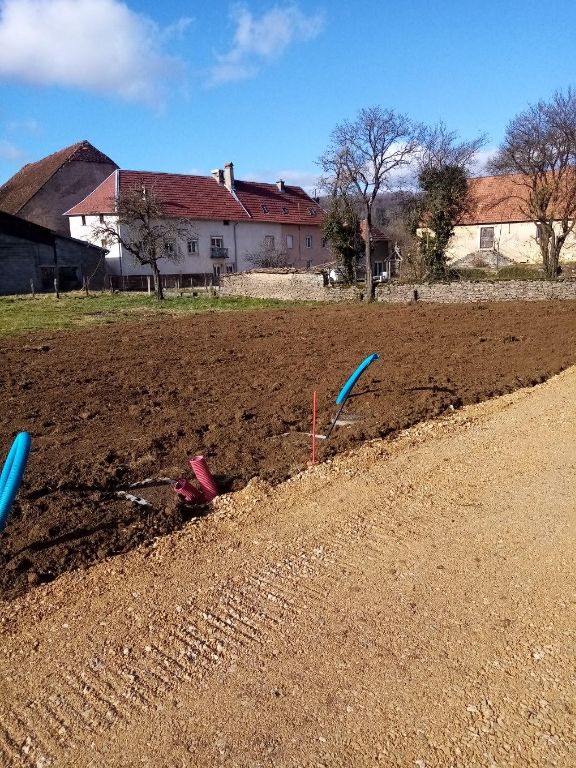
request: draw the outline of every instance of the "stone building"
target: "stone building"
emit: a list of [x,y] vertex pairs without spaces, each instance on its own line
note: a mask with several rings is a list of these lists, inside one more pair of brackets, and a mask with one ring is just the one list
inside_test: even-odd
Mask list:
[[62,214],[85,197],[91,192],[118,167],[112,160],[97,149],[89,142],[84,140],[52,154],[36,162],[26,165],[4,184],[0,188],[0,210],[37,224],[66,236],[70,235],[69,219]]

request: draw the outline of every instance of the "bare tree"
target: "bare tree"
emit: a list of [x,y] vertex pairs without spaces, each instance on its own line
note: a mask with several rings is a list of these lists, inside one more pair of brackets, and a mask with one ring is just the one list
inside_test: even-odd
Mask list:
[[479,150],[486,144],[487,138],[486,134],[482,134],[475,139],[468,141],[458,141],[458,134],[454,131],[449,131],[445,123],[441,122],[435,126],[424,128],[422,134],[422,144],[418,162],[419,172],[430,168],[434,169],[457,166],[465,170],[468,175],[475,164]]
[[152,268],[155,296],[159,301],[164,298],[160,275],[159,262],[165,260],[176,263],[183,259],[182,241],[191,237],[194,233],[191,223],[186,219],[167,215],[165,206],[160,196],[154,188],[136,185],[120,192],[116,200],[115,218],[103,221],[92,228],[93,237],[103,241],[106,245],[117,244],[131,255],[135,263]]
[[275,239],[272,237],[266,237],[256,251],[244,253],[246,260],[255,267],[263,268],[284,267],[288,266],[288,256],[286,248],[282,247],[278,248],[275,245]]
[[538,240],[546,276],[550,279],[556,279],[559,269],[559,258],[567,238],[574,230],[576,218],[576,92],[569,88],[565,94],[558,90],[549,101],[539,101],[515,117],[507,127],[504,139],[495,157],[489,164],[490,171],[497,174],[515,174],[514,182],[518,187],[517,199],[523,214],[538,225]]
[[325,174],[324,185],[338,194],[349,194],[352,189],[361,198],[365,227],[366,301],[374,300],[375,286],[372,276],[372,259],[371,248],[372,214],[374,203],[380,191],[391,187],[393,174],[409,165],[419,147],[419,130],[407,116],[376,106],[360,110],[354,121],[345,121],[336,126],[331,135],[331,142],[325,153],[320,157],[319,162]]

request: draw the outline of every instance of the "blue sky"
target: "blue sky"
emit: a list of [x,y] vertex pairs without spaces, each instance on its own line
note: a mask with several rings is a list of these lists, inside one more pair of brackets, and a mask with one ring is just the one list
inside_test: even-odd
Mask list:
[[530,103],[576,83],[575,8],[572,0],[557,0],[552,13],[534,0],[486,0],[479,2],[439,0],[294,2],[249,0],[245,2],[165,0],[0,0],[0,184],[25,164],[82,139],[88,139],[123,168],[204,174],[232,159],[238,178],[274,181],[280,178],[312,188],[319,171],[315,161],[325,148],[335,123],[354,116],[360,107],[378,104],[429,124],[442,120],[465,139],[488,133],[487,153],[499,144],[508,121]]

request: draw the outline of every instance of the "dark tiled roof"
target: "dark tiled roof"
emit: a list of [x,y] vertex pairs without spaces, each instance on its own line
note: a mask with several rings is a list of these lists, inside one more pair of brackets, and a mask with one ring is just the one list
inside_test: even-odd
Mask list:
[[0,233],[1,233],[33,242],[52,245],[56,238],[84,245],[103,253],[107,250],[101,247],[76,239],[65,236],[60,233],[45,227],[8,213],[0,211]]
[[0,210],[16,215],[65,163],[74,161],[115,164],[112,160],[97,149],[89,142],[84,140],[52,154],[37,162],[26,165],[10,179],[0,187]]
[[155,190],[163,201],[167,215],[202,220],[213,220],[252,221],[292,224],[323,225],[323,210],[299,187],[285,186],[283,192],[279,191],[276,185],[251,182],[235,181],[234,194],[210,176],[200,176],[120,170],[110,176],[82,201],[65,213],[69,215],[85,215],[114,212],[114,190],[118,173],[120,191],[144,185]]

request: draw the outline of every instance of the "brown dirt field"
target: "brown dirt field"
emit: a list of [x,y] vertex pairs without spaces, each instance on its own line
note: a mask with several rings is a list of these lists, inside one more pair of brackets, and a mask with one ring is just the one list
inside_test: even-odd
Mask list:
[[240,489],[254,475],[276,483],[305,467],[310,455],[309,439],[298,432],[310,430],[311,392],[318,391],[320,430],[325,429],[335,411],[334,399],[348,375],[366,355],[377,351],[382,357],[361,379],[346,409],[362,419],[351,426],[336,429],[329,443],[319,442],[320,461],[365,440],[386,435],[445,411],[543,381],[576,362],[576,302],[538,302],[458,306],[324,307],[238,313],[212,313],[89,330],[14,337],[0,340],[2,411],[0,415],[0,449],[4,456],[16,431],[28,430],[34,441],[25,479],[2,539],[0,590],[9,598],[62,573],[128,550],[180,527],[200,511],[179,502],[169,486],[158,484],[135,491],[153,503],[146,510],[116,496],[116,491],[144,478],[191,476],[187,458],[204,453],[223,491]]

